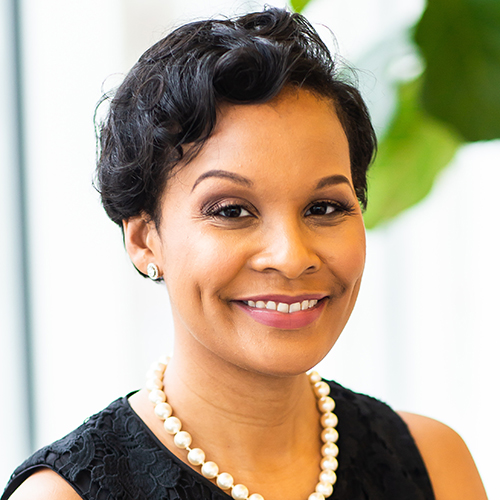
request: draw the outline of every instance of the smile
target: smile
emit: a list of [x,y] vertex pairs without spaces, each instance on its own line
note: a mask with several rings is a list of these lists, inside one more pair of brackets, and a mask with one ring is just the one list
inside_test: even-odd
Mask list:
[[250,300],[248,301],[243,301],[244,304],[250,307],[260,309],[264,309],[276,311],[289,314],[313,308],[319,301],[315,299],[313,300],[306,300],[289,304],[288,303],[271,301],[259,301],[255,302]]
[[235,301],[236,305],[254,320],[259,323],[275,328],[285,330],[294,330],[306,327],[319,318],[325,306],[328,297],[322,297],[298,300],[291,302],[294,298],[289,298],[290,302],[284,302],[283,298],[272,300],[247,300]]

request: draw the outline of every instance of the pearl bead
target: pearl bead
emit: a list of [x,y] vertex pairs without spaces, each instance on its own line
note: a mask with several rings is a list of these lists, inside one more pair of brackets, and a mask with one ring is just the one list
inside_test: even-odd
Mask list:
[[166,401],[166,397],[165,393],[161,390],[157,389],[155,389],[150,392],[149,397],[150,401],[155,404],[158,404]]
[[[230,474],[225,472],[220,474],[218,465],[211,461],[205,462],[205,453],[199,448],[191,449],[192,437],[187,431],[181,431],[182,423],[177,417],[172,416],[173,411],[170,405],[166,402],[167,398],[163,390],[163,379],[165,370],[170,358],[164,357],[151,367],[148,373],[147,387],[150,391],[149,398],[155,406],[154,410],[156,415],[164,421],[164,427],[167,432],[174,435],[174,442],[176,446],[187,451],[187,461],[194,466],[201,466],[201,474],[208,479],[216,479],[217,485],[224,490],[231,489],[231,495],[234,500],[264,500],[261,494],[255,493],[249,496],[248,488],[241,484],[234,485],[234,479]],[[321,471],[315,491],[309,495],[308,500],[324,500],[333,493],[333,486],[338,478],[334,472],[338,466],[337,456],[339,451],[335,443],[338,438],[338,433],[335,428],[338,422],[337,416],[333,413],[335,402],[329,395],[330,387],[315,370],[308,375],[314,393],[318,399],[318,408],[322,412],[321,423],[324,429],[321,434],[322,440],[326,443],[322,447]]]
[[231,495],[235,500],[246,500],[248,497],[249,492],[247,487],[241,484],[237,484],[232,488]]
[[168,364],[168,361],[171,359],[167,357],[163,357],[165,358],[161,358],[156,364],[157,369],[163,372],[165,371]]
[[339,452],[338,446],[334,443],[333,442],[329,442],[322,446],[322,455],[326,457],[326,456],[333,457],[337,457]]
[[146,388],[151,391],[152,390],[161,390],[163,389],[163,385],[162,381],[158,378],[152,377],[147,380],[146,384]]
[[331,427],[327,427],[322,431],[321,436],[322,439],[324,443],[330,442],[335,442],[337,441],[339,436],[338,432],[335,428]]
[[164,420],[172,415],[172,409],[171,407],[168,403],[164,402],[156,405],[154,410],[156,415],[160,418]]
[[326,456],[328,457],[324,457],[321,461],[321,467],[324,471],[328,469],[333,471],[337,469],[338,465],[338,462],[336,458]]
[[234,480],[232,476],[228,473],[224,472],[217,476],[217,480],[216,481],[218,486],[223,489],[228,489],[232,487]]
[[165,370],[167,366],[171,359],[169,356],[168,356],[165,355],[161,356],[157,363],[160,365],[163,365],[163,370]]
[[165,420],[164,425],[165,430],[170,434],[175,434],[181,430],[182,425],[180,421],[177,417],[171,416]]
[[209,479],[215,478],[217,476],[219,469],[216,463],[212,462],[213,461],[209,461],[205,463],[204,463],[201,469],[202,475]]
[[309,374],[309,379],[312,384],[314,384],[321,381],[322,379],[318,372],[316,371],[311,371]]
[[319,482],[316,487],[316,492],[321,494],[326,498],[330,496],[333,492],[333,488],[332,484],[325,482]]
[[199,448],[195,448],[191,450],[190,450],[187,456],[189,462],[193,465],[198,466],[203,464],[205,459],[205,453]]
[[335,427],[338,423],[338,418],[335,414],[331,412],[327,412],[321,416],[321,423],[323,427]]
[[159,366],[157,362],[150,367],[150,368],[147,373],[147,377],[150,378],[163,378],[164,370],[165,369],[160,368],[160,364]]
[[308,500],[325,500],[325,496],[317,492],[315,492],[310,495],[309,494]]
[[174,442],[176,446],[182,449],[189,447],[192,442],[192,438],[190,434],[188,432],[184,431],[180,431],[175,434],[174,438]]
[[332,468],[326,470],[329,470],[336,471],[338,467],[338,462],[337,458],[331,456],[329,460],[333,466]]
[[333,399],[331,397],[327,396],[325,397],[321,397],[318,401],[318,407],[320,411],[324,413],[331,412],[332,412],[335,407],[335,403]]
[[320,482],[326,482],[331,484],[335,484],[337,477],[334,471],[332,470],[328,469],[322,471],[319,476]]
[[330,391],[330,387],[326,382],[322,381],[321,381],[314,384],[314,391],[317,397],[324,397],[329,395]]

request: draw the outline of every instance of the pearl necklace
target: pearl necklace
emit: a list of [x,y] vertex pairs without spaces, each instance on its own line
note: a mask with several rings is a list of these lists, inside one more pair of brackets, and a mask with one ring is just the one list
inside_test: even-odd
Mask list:
[[[153,364],[149,372],[146,387],[150,392],[149,399],[155,406],[155,414],[163,421],[166,432],[174,436],[174,442],[177,447],[188,452],[187,459],[191,465],[201,467],[201,474],[206,478],[215,480],[218,487],[224,490],[231,490],[231,495],[234,500],[265,500],[259,493],[253,493],[250,497],[248,488],[242,484],[234,484],[234,479],[229,473],[225,472],[220,473],[217,464],[211,461],[205,461],[205,452],[199,448],[191,448],[192,438],[188,432],[182,430],[182,423],[178,418],[172,415],[173,411],[167,400],[163,387],[163,378],[170,357],[162,357],[159,361]],[[324,500],[333,493],[333,486],[337,480],[336,471],[338,466],[337,457],[339,451],[336,443],[338,439],[338,433],[335,428],[338,422],[338,418],[333,412],[335,405],[334,400],[329,396],[330,388],[328,384],[324,382],[316,371],[311,371],[308,376],[317,400],[318,408],[322,412],[321,421],[323,428],[321,438],[324,443],[321,450],[322,458],[320,464],[321,472],[314,492],[309,495],[308,500]]]

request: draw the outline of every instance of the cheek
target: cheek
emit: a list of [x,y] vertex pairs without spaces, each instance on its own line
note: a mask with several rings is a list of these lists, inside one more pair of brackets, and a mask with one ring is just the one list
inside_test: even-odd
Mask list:
[[362,276],[364,270],[366,255],[366,240],[364,226],[361,222],[348,230],[333,241],[330,248],[329,257],[330,268],[333,268],[335,275],[341,282],[345,288],[349,289],[358,284]]
[[167,238],[164,247],[165,279],[171,298],[175,302],[181,292],[183,300],[187,297],[193,300],[207,296],[216,296],[224,286],[231,280],[241,267],[240,260],[236,251],[229,238],[224,238],[212,231],[203,231],[195,223],[191,229],[184,224],[172,224],[169,233],[172,237]]

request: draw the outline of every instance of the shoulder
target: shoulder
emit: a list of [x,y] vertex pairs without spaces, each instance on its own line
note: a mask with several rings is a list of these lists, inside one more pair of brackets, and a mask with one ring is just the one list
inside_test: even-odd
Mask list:
[[81,498],[71,486],[59,474],[49,469],[45,468],[36,472],[23,482],[14,492],[10,498],[12,500],[81,500]]
[[477,500],[487,500],[486,494],[472,457],[465,443],[455,431],[441,422],[423,416],[405,412],[397,412],[407,425],[421,454],[429,474],[434,491],[436,500],[468,500],[473,498]]
[[409,431],[408,427],[399,415],[388,405],[384,402],[371,396],[353,391],[342,386],[335,382],[328,381],[331,389],[331,394],[336,402],[335,412],[339,415],[339,423],[345,432],[358,436],[357,439],[370,437],[378,441],[383,440],[387,449],[388,445],[398,456],[400,460],[408,459],[413,465],[415,457],[421,460],[413,438]]
[[174,489],[182,478],[182,465],[177,464],[175,456],[156,439],[151,431],[130,406],[126,398],[121,398],[88,419],[85,423],[63,438],[37,451],[20,466],[14,472],[1,499],[68,500],[96,498],[96,492],[109,491],[109,498],[134,499],[146,499],[145,491],[151,492],[146,496],[150,500],[158,500],[164,497],[166,487]]
[[[380,498],[434,499],[430,479],[420,453],[407,426],[400,416],[385,403],[370,396],[354,392],[335,383],[330,383],[332,397],[337,403],[335,412],[338,416],[339,447],[342,454],[344,471],[348,469],[353,471],[352,480],[365,490],[373,493],[373,497]],[[345,495],[346,498],[357,495]],[[382,477],[380,471],[384,471]]]
[[112,450],[106,443],[106,436],[115,431],[114,427],[118,427],[118,433],[124,424],[122,413],[126,407],[121,399],[116,401],[100,412],[90,417],[80,426],[62,438],[38,450],[15,470],[4,491],[0,496],[2,500],[11,498],[17,500],[26,498],[41,499],[77,499],[82,498],[76,492],[82,495],[88,486],[93,480],[91,465],[102,464],[102,457],[111,455],[117,448],[116,444],[117,439],[113,440]]

